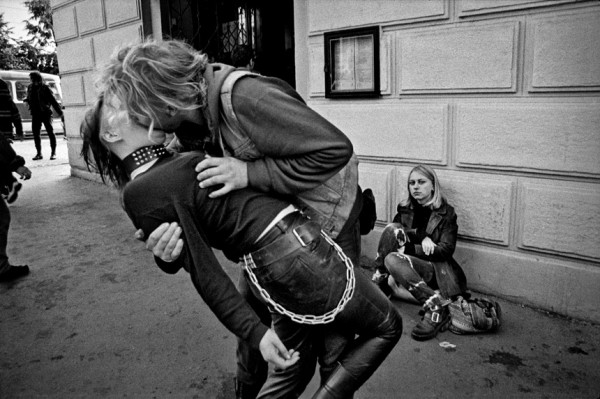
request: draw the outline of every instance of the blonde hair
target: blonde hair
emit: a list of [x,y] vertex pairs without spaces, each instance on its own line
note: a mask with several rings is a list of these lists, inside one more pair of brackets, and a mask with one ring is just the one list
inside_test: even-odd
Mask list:
[[416,204],[416,200],[411,196],[409,184],[410,177],[414,171],[418,172],[422,174],[432,182],[433,188],[433,193],[432,197],[424,206],[430,207],[432,209],[439,209],[446,201],[445,197],[443,196],[440,183],[436,173],[430,166],[421,164],[413,168],[410,172],[407,181],[407,192],[408,190],[407,198],[401,201],[400,205],[406,207]]
[[178,110],[189,110],[206,107],[207,84],[203,76],[208,62],[207,56],[182,41],[174,40],[159,41],[149,38],[140,43],[125,46],[117,49],[108,62],[102,69],[96,82],[97,89],[107,97],[116,96],[132,118],[136,121],[147,118],[155,122],[157,110],[164,110],[169,107]]

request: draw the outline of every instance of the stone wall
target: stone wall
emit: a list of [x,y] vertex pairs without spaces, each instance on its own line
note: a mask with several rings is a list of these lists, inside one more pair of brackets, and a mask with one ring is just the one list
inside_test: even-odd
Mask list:
[[97,179],[95,175],[89,173],[79,155],[81,147],[81,140],[79,136],[79,127],[86,109],[94,102],[96,95],[94,86],[95,72],[111,55],[115,47],[126,43],[138,41],[143,35],[142,21],[141,0],[51,0],[52,11],[57,47],[57,51],[65,109],[65,122],[68,140],[69,156],[72,175],[93,179]]
[[[383,226],[394,217],[396,204],[407,195],[405,182],[410,168],[421,162],[435,166],[450,202],[458,209],[460,242],[455,257],[466,270],[471,288],[578,318],[600,321],[600,100],[600,2],[568,0],[368,0],[298,0],[294,3],[297,89],[311,105],[350,135],[360,159],[360,185],[374,189],[379,219],[376,231],[364,238],[364,254],[374,257],[377,240]],[[72,175],[94,178],[81,163],[79,129],[84,111],[94,100],[93,72],[109,57],[115,46],[140,39],[148,25],[160,28],[159,0],[51,0],[60,65]],[[324,32],[372,25],[380,26],[381,98],[364,100],[330,100],[324,98]]]
[[[308,98],[309,104],[350,135],[360,159],[360,184],[373,189],[377,200],[378,221],[377,230],[363,239],[364,254],[374,257],[381,228],[394,217],[396,204],[407,195],[406,182],[411,167],[424,162],[436,168],[447,196],[458,212],[460,241],[455,257],[467,272],[470,288],[574,317],[600,321],[600,27],[600,3],[596,1],[499,0],[365,1],[351,0],[313,0],[295,3],[307,16],[306,33],[308,58],[297,58],[298,70],[308,70],[307,86],[297,88]],[[324,33],[335,30],[380,25],[381,98],[373,99],[332,100],[324,98]]]

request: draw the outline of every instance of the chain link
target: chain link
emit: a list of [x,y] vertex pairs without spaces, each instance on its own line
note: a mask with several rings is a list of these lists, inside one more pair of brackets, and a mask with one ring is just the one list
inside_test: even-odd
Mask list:
[[274,301],[266,290],[260,286],[255,274],[252,270],[255,266],[254,262],[250,254],[243,255],[243,266],[253,284],[258,290],[265,301],[279,313],[290,318],[294,321],[303,324],[314,325],[331,323],[338,313],[342,311],[353,295],[355,287],[355,282],[354,267],[351,260],[347,257],[337,243],[334,242],[325,232],[321,230],[321,235],[329,244],[333,246],[339,256],[344,262],[346,266],[346,276],[347,280],[344,292],[336,308],[321,315],[300,315],[290,311]]

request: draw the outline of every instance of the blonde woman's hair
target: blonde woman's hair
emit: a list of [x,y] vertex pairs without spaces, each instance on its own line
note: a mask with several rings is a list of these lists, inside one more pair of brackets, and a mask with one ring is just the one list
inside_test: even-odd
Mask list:
[[432,199],[422,206],[430,207],[432,209],[438,209],[447,201],[443,195],[437,174],[430,166],[421,164],[413,168],[410,172],[407,181],[407,192],[408,190],[407,198],[401,201],[400,205],[406,207],[417,204],[416,200],[411,196],[409,184],[410,177],[414,171],[418,172],[422,174],[432,182],[433,188],[433,192]]
[[96,82],[97,89],[107,98],[117,97],[130,116],[136,121],[145,118],[156,121],[156,110],[165,110],[169,107],[178,110],[189,110],[206,107],[207,85],[203,75],[207,65],[207,56],[182,41],[174,40],[159,41],[149,38],[140,43],[125,46],[117,49],[108,62],[101,70]]

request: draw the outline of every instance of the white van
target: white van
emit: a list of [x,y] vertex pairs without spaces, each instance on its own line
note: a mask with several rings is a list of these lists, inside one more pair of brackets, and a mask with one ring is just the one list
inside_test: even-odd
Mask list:
[[[0,78],[7,82],[12,98],[18,109],[23,123],[23,127],[24,135],[28,136],[32,135],[31,122],[31,115],[26,102],[23,102],[27,95],[27,88],[30,83],[29,74],[32,71],[23,71],[11,70],[9,71],[0,71]],[[62,93],[59,76],[45,73],[41,73],[43,80],[50,88],[59,104],[62,106]],[[57,134],[65,133],[64,126],[60,118],[56,116],[54,109],[53,121],[54,133]],[[42,135],[45,135],[45,129],[42,123]]]

